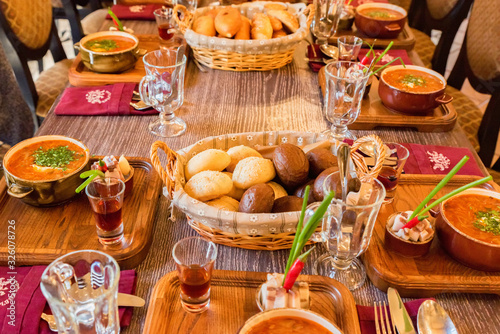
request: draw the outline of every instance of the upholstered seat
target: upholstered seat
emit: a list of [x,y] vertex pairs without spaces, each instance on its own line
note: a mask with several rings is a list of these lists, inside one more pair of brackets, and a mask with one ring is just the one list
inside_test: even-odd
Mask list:
[[426,68],[432,68],[432,60],[433,56],[436,46],[428,35],[414,28],[410,28],[415,37],[415,44],[414,49],[423,63]]
[[68,83],[68,72],[73,62],[73,59],[64,59],[48,69],[42,72],[37,80],[36,79],[35,85],[38,96],[38,102],[36,108],[36,114],[40,117],[45,117],[56,99],[64,89]]

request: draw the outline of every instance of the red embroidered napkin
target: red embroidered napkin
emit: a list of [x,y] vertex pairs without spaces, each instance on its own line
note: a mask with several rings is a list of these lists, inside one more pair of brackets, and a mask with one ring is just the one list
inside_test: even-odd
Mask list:
[[446,174],[466,155],[470,158],[466,164],[457,172],[457,175],[469,175],[484,176],[476,162],[476,161],[472,153],[468,148],[452,147],[432,145],[422,145],[418,144],[402,143],[409,151],[410,153],[409,157],[404,167],[405,174]]
[[[376,334],[375,323],[374,318],[375,314],[374,311],[374,307],[370,306],[364,306],[356,305],[360,324],[361,334]],[[417,328],[417,318],[418,310],[420,306],[424,301],[429,300],[436,300],[432,298],[424,298],[411,301],[404,303],[406,309],[413,322],[415,328]],[[387,307],[385,312],[389,312],[389,308]]]
[[[10,274],[11,270],[7,267],[0,267],[0,332],[3,334],[13,334],[32,333],[49,334],[53,333],[49,328],[46,322],[41,319],[42,312],[51,313],[45,298],[42,293],[40,287],[40,279],[46,266],[34,266],[32,267],[18,267],[13,271],[17,274]],[[126,270],[120,272],[120,278],[118,291],[123,293],[134,294],[136,285],[136,275],[135,270]],[[129,307],[119,307],[120,327],[125,327],[129,325],[132,317],[133,308]],[[14,291],[14,304],[10,304],[8,299],[11,294],[11,290]],[[12,284],[11,277],[15,277],[16,283]],[[16,306],[14,311],[12,306]]]
[[[399,57],[401,58],[405,65],[411,65],[413,64],[406,50],[389,50],[381,59],[377,64],[377,67],[382,66]],[[358,57],[359,60],[363,59],[369,50],[365,48],[360,50]],[[375,57],[380,56],[383,52],[383,50],[375,50]],[[397,65],[401,65],[401,62],[399,60],[394,62],[390,66]],[[370,56],[370,60],[374,59],[373,58],[373,54],[371,52]]]
[[[131,20],[155,20],[154,11],[155,10],[163,6],[160,4],[134,5],[129,6],[123,5],[116,4],[118,5],[113,5],[111,9],[116,16],[120,19],[126,20],[130,19]],[[111,19],[111,15],[107,14],[106,19]]]
[[130,104],[136,83],[118,83],[114,85],[82,87],[70,87],[65,89],[59,102],[54,111],[56,115],[75,116],[107,116],[130,115],[153,115],[159,112],[152,108],[142,111],[136,111]]
[[[307,54],[309,59],[314,59],[314,58],[318,59],[322,59],[323,58],[323,54],[320,50],[320,46],[317,44],[309,44],[307,48]],[[309,61],[309,65],[311,69],[315,72],[319,72],[320,69],[325,65],[322,61],[320,62]]]

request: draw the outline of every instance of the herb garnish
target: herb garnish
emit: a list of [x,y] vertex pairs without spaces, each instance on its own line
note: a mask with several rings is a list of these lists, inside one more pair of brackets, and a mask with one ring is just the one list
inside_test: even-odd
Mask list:
[[33,153],[34,161],[36,165],[44,167],[61,168],[64,170],[66,170],[69,163],[79,157],[79,154],[76,154],[76,152],[69,149],[68,146],[57,146],[59,147],[52,148],[45,150],[41,147]]
[[102,50],[109,51],[118,48],[116,41],[109,39],[104,39],[100,40],[92,40],[86,43],[85,42],[85,47],[94,51],[98,51]]
[[482,231],[494,234],[495,235],[500,235],[500,207],[497,207],[497,210],[488,209],[490,211],[480,211],[476,213],[477,220],[473,222],[474,227],[475,227]]
[[374,10],[367,13],[365,14],[368,16],[374,18],[378,18],[387,19],[396,17],[396,15],[388,13],[389,12],[383,11],[378,11]]
[[412,87],[417,86],[424,86],[426,85],[426,81],[423,77],[417,76],[411,74],[407,74],[399,81],[406,86]]

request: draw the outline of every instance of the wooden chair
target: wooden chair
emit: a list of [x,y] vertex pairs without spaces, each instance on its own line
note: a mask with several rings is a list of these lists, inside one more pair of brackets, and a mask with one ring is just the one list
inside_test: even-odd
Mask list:
[[[9,0],[0,0],[0,40],[13,70],[26,102],[34,114],[38,116],[40,121],[44,118],[55,100],[68,83],[68,71],[73,61],[67,59],[58,36],[53,19],[51,0],[33,0],[29,1]],[[28,66],[28,60],[41,60],[50,48],[55,64],[49,69],[41,73],[39,78],[34,82]]]
[[[500,35],[500,1],[476,0],[472,9],[465,39],[456,63],[448,79],[448,85],[460,89],[466,77],[474,89],[479,92],[492,95],[484,115],[475,113],[470,116],[470,112],[459,113],[459,120],[460,124],[464,123],[464,127],[477,134],[477,138],[480,148],[478,153],[485,165],[489,167],[492,161],[500,128],[500,49],[498,42]],[[500,171],[500,162],[497,161],[493,168]],[[467,123],[460,119],[465,117]],[[454,100],[454,105],[459,105]]]
[[[447,61],[455,36],[462,22],[467,16],[473,0],[413,0],[408,11],[408,21],[416,40],[414,48],[426,67],[434,70],[444,75]],[[441,31],[442,33],[437,46],[431,41],[430,37],[432,29]]]

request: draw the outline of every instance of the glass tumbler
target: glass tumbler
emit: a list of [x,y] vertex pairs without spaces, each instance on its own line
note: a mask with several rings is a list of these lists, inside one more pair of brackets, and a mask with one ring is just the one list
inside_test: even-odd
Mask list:
[[337,42],[339,53],[339,61],[349,61],[356,62],[363,43],[363,41],[361,38],[353,36],[343,36],[338,38]]
[[174,19],[173,9],[168,7],[162,7],[164,8],[159,8],[154,11],[154,14],[158,29],[158,33],[160,38],[160,49],[174,49],[181,48],[183,54],[184,54],[183,37],[179,32],[177,28],[178,28]]
[[[313,268],[313,273],[334,278],[347,286],[350,290],[354,290],[363,285],[366,277],[365,269],[357,257],[367,249],[380,208],[384,200],[386,192],[381,182],[375,179],[361,181],[357,186],[349,182],[350,188],[355,187],[348,195],[345,202],[337,196],[332,201],[322,222],[322,241],[328,252],[319,257],[316,261]],[[337,194],[341,194],[340,183],[340,173],[336,172],[329,175],[324,182],[323,190],[325,194],[333,190]]]
[[324,105],[324,112],[327,119],[331,123],[330,136],[341,143],[345,138],[356,140],[356,137],[347,129],[347,125],[354,123],[360,112],[363,96],[369,77],[369,72],[367,67],[357,62],[339,61],[330,63],[325,67],[326,89]]
[[121,180],[117,178],[106,178],[102,179],[97,179],[89,184],[85,189],[88,198],[93,211],[97,229],[97,233],[100,243],[104,245],[112,245],[119,244],[123,239],[124,229],[123,224],[122,211],[125,187],[125,183]]
[[180,285],[180,297],[183,308],[187,311],[193,313],[201,313],[208,309],[210,301],[211,281],[213,266],[217,256],[217,249],[214,243],[199,237],[189,237],[179,241],[173,246],[172,255],[176,263]]
[[317,44],[327,44],[328,38],[336,32],[338,25],[344,2],[343,0],[314,0],[313,4],[315,9],[315,13],[312,30],[313,35],[317,38]]
[[42,275],[40,284],[42,293],[47,300],[54,315],[59,333],[72,334],[114,334],[120,331],[117,299],[120,270],[116,261],[110,256],[101,252],[89,250],[84,250],[70,253],[58,258],[48,266]]
[[186,63],[186,57],[180,49],[167,49],[153,51],[146,54],[143,59],[147,75],[140,81],[139,88],[141,98],[145,103],[151,106],[160,112],[159,119],[149,124],[149,128],[152,133],[161,137],[173,137],[181,135],[186,131],[186,123],[180,118],[175,116],[174,112],[183,105],[184,97],[184,79]]
[[386,156],[381,170],[377,178],[385,187],[386,191],[385,203],[391,203],[395,197],[398,181],[403,171],[404,166],[409,156],[409,152],[407,148],[400,144],[396,143],[386,143],[385,145],[388,147],[387,156]]

